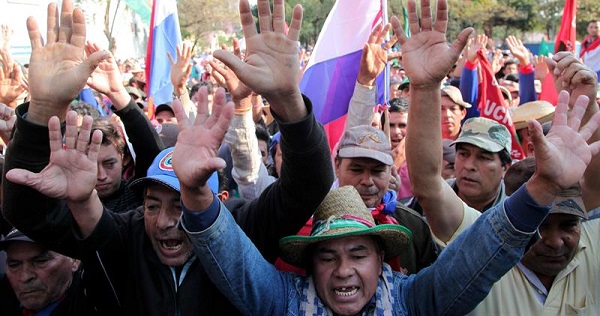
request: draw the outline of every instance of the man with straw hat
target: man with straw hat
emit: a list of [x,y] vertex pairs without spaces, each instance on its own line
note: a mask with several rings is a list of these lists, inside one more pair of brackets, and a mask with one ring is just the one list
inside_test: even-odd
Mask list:
[[535,100],[537,101],[528,102],[516,107],[510,109],[510,114],[513,122],[520,146],[524,150],[526,157],[532,157],[534,154],[534,150],[532,141],[527,129],[527,120],[536,120],[541,124],[551,121],[555,111],[555,107],[550,103],[543,100]]
[[[538,124],[530,126],[534,143],[543,155],[538,158],[536,172],[530,181],[504,202],[491,208],[447,247],[432,266],[410,276],[392,272],[382,260],[405,249],[411,235],[405,228],[388,224],[376,226],[355,188],[343,188],[330,192],[315,213],[311,237],[286,237],[279,242],[282,258],[308,269],[308,277],[278,271],[264,259],[232,219],[230,212],[219,203],[205,185],[193,192],[182,192],[182,215],[181,224],[194,244],[194,252],[215,284],[241,312],[247,315],[408,315],[461,315],[470,311],[485,298],[493,284],[518,262],[537,228],[546,216],[555,197],[580,179],[592,157],[600,151],[600,142],[589,145],[584,141],[599,127],[600,115],[596,115],[580,130],[579,121],[583,113],[578,110],[569,114],[563,103],[557,110],[552,138],[545,139]],[[473,29],[464,30],[452,46],[446,45],[447,1],[437,2],[437,18],[434,26],[431,15],[424,14],[420,30],[415,1],[411,0],[408,4],[412,37],[407,40],[396,16],[392,18],[392,23],[407,54],[423,56],[423,61],[409,67],[425,67],[429,76],[415,77],[411,100],[433,104],[431,93],[438,89],[441,78],[456,60]],[[182,157],[173,159],[177,173],[188,171]],[[429,1],[421,1],[422,12],[429,12]],[[435,61],[436,65],[422,65],[429,60]],[[206,179],[206,174],[197,174],[197,179]],[[207,161],[204,169],[210,169]]]

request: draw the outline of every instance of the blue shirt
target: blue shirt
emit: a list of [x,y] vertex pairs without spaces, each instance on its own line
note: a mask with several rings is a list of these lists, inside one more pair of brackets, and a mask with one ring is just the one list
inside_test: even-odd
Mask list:
[[[392,291],[393,315],[462,315],[470,311],[487,296],[494,282],[498,280],[520,260],[533,233],[516,230],[507,216],[505,206],[518,213],[547,213],[550,208],[519,202],[530,197],[523,186],[520,193],[484,213],[475,223],[448,246],[434,264],[416,274],[408,276],[394,272]],[[190,212],[184,208],[181,221],[182,226],[187,232],[194,245],[195,254],[217,287],[244,315],[299,315],[302,290],[308,279],[291,273],[278,271],[262,257],[260,253],[237,225],[228,210],[220,203],[214,201],[210,208],[203,212]],[[538,226],[543,219],[534,215],[536,223],[528,223]],[[203,230],[190,230],[192,226]],[[204,221],[207,217],[215,221]]]

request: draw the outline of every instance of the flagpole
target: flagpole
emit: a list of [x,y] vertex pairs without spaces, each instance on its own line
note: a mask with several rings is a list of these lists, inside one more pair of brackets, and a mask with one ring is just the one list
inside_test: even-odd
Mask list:
[[[389,106],[390,92],[389,90],[390,86],[390,63],[386,61],[386,66],[384,70],[384,95],[383,93],[384,102],[386,106],[384,111],[381,115],[385,118],[384,120],[384,126],[382,126],[384,132],[389,142],[391,143],[391,140],[389,124],[389,112],[387,106]],[[388,17],[388,11],[387,0],[381,0],[382,12],[382,17],[383,25],[385,25],[389,22]],[[390,40],[389,31],[386,35],[385,40],[386,42]],[[387,52],[389,54],[392,48],[390,47]]]
[[[386,60],[386,66],[384,70],[384,102],[387,104],[389,101],[389,96],[390,90],[389,92],[390,82],[390,65]],[[382,11],[383,13],[382,19],[383,21],[383,25],[386,25],[388,22],[388,13],[387,0],[381,0]],[[390,40],[389,31],[386,35],[385,40],[386,42]],[[388,55],[391,51],[391,46],[389,50],[388,48]]]

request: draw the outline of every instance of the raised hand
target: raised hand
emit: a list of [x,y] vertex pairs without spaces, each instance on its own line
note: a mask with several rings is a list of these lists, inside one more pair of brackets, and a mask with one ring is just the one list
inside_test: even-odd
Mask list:
[[534,55],[534,71],[535,79],[539,79],[537,80],[543,81],[545,78],[549,73],[548,65],[547,65],[546,61],[546,57],[542,55],[543,56]]
[[171,77],[170,75],[171,82],[174,88],[174,93],[177,97],[188,93],[186,88],[186,84],[192,70],[192,65],[190,62],[192,54],[191,48],[188,44],[184,42],[181,48],[178,44],[176,48],[177,54],[177,58],[176,62],[169,52],[168,57],[171,64]]
[[63,149],[63,138],[61,132],[60,120],[56,117],[52,117],[48,123],[50,142],[50,162],[41,172],[36,173],[23,169],[12,169],[6,173],[7,179],[13,182],[31,187],[43,194],[52,198],[60,199],[69,202],[80,202],[89,199],[95,187],[97,175],[97,158],[102,136],[101,131],[95,131],[90,139],[92,120],[91,116],[85,116],[79,133],[77,127],[77,113],[71,110],[66,116],[65,146]]
[[566,90],[572,96],[569,103],[572,107],[576,99],[576,98],[582,95],[586,96],[591,100],[595,100],[597,85],[597,74],[591,70],[570,52],[559,52],[551,58],[546,58],[546,62],[548,66],[549,72],[553,75],[556,91]]
[[0,49],[4,49],[8,50],[10,47],[10,42],[13,34],[13,30],[7,25],[1,25],[0,28]]
[[243,83],[253,91],[266,97],[270,102],[272,109],[284,121],[298,120],[306,116],[306,111],[297,82],[300,72],[298,56],[298,41],[302,19],[302,9],[301,5],[296,5],[292,14],[292,19],[287,34],[285,34],[286,27],[284,5],[283,0],[275,0],[272,15],[269,6],[269,0],[257,0],[260,29],[260,33],[257,32],[250,8],[248,0],[241,0],[239,6],[241,22],[246,43],[245,61],[241,60],[229,52],[221,50],[215,52],[214,56],[230,68]]
[[[32,48],[29,71],[30,90],[31,100],[27,119],[42,125],[47,124],[50,117],[55,115],[64,118],[69,104],[86,84],[88,78],[94,70],[99,62],[110,55],[107,51],[96,52],[85,58],[84,45],[86,32],[83,12],[79,9],[73,9],[71,0],[63,0],[59,23],[59,16],[56,3],[51,3],[48,7],[46,44],[44,44],[36,22],[33,17],[28,18],[27,25]],[[56,89],[59,82],[61,89]]]
[[600,142],[594,142],[588,146],[587,141],[600,125],[600,112],[595,114],[586,125],[580,128],[581,121],[590,100],[585,96],[580,96],[576,101],[572,111],[568,112],[569,104],[569,92],[561,91],[558,98],[558,102],[551,129],[547,137],[543,136],[541,124],[534,120],[528,121],[528,128],[535,148],[536,164],[536,172],[534,176],[543,181],[546,190],[553,194],[557,194],[580,181],[593,156],[600,152]]
[[496,49],[493,54],[491,63],[492,69],[492,70],[494,73],[498,73],[502,68],[504,65],[504,60],[502,55],[502,51],[500,49]]
[[484,34],[478,34],[475,39],[470,40],[465,49],[466,49],[466,54],[469,61],[474,62],[478,59],[478,55],[477,52],[481,49],[483,49],[485,54],[486,46],[488,41],[488,37]]
[[8,144],[10,140],[11,135],[16,119],[15,110],[12,108],[0,102],[0,137],[4,143],[4,144]]
[[392,26],[402,48],[402,56],[404,68],[412,86],[438,86],[452,67],[458,58],[473,30],[471,27],[462,31],[452,45],[448,45],[446,38],[446,30],[448,26],[448,5],[446,0],[437,1],[437,13],[435,22],[432,26],[432,20],[429,0],[421,0],[421,7],[422,16],[420,26],[416,7],[415,0],[408,0],[408,20],[410,28],[411,37],[407,38],[397,17],[391,17]]
[[[240,81],[234,72],[229,68],[211,59],[209,62],[214,72],[216,72],[215,78],[222,78],[223,81],[231,95],[233,101],[235,105],[236,110],[241,110],[242,108],[251,107],[252,105],[249,99],[252,92],[244,83]],[[234,55],[240,57],[239,43],[237,39],[233,39]],[[247,100],[247,102],[242,102]]]
[[396,167],[392,166],[391,169],[391,175],[388,186],[388,190],[396,191],[397,193],[401,186],[401,179]]
[[[100,61],[98,65],[87,80],[87,85],[93,89],[108,96],[111,101],[117,110],[124,108],[129,102],[131,98],[127,92],[123,84],[122,76],[113,55],[109,52],[106,58]],[[88,41],[85,46],[85,51],[88,57],[103,50],[97,44]]]
[[0,60],[2,63],[2,69],[5,73],[9,73],[12,69],[14,61],[10,52],[10,43],[13,31],[8,25],[0,25]]
[[16,63],[13,63],[11,71],[7,73],[0,67],[0,102],[8,105],[14,108],[17,106],[17,100],[23,97],[26,92],[26,88],[23,82],[22,74],[20,66]]
[[514,36],[511,35],[506,38],[507,45],[513,56],[519,60],[520,66],[525,66],[530,64],[529,50],[523,45],[522,41]]
[[[223,87],[227,87],[226,79],[217,71],[211,66],[212,70],[211,74],[219,86]],[[238,38],[233,38],[232,42],[233,46],[233,54],[241,60],[243,60],[243,58],[240,47]],[[213,59],[208,62],[213,61],[214,63],[219,65],[221,69],[228,69],[228,67],[224,65],[221,61],[217,59]],[[228,46],[222,43],[221,48],[223,50],[228,50]]]
[[363,49],[361,57],[359,72],[357,79],[358,83],[367,86],[373,86],[376,78],[385,68],[388,61],[388,56],[387,52],[396,42],[397,38],[393,37],[390,41],[385,42],[385,38],[391,27],[390,23],[383,26],[379,23],[373,30],[368,40]]
[[212,194],[206,185],[206,181],[214,171],[225,167],[225,161],[218,157],[217,153],[229,125],[232,115],[232,102],[227,103],[224,90],[220,88],[216,90],[212,112],[209,116],[208,107],[208,93],[206,87],[201,87],[199,91],[200,96],[198,104],[198,111],[195,121],[191,122],[184,113],[182,106],[178,100],[174,100],[173,107],[180,129],[180,133],[173,154],[173,167],[181,186],[181,194],[184,205],[192,210],[205,210],[212,201]]

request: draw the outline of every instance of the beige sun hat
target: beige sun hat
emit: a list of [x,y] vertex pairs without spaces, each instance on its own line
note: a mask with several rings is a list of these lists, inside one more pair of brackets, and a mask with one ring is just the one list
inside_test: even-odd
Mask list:
[[376,225],[371,213],[365,205],[359,194],[353,186],[346,186],[330,191],[315,212],[313,219],[313,226],[310,236],[303,236],[295,235],[282,238],[279,243],[282,259],[288,263],[296,266],[306,268],[307,256],[306,250],[309,246],[322,241],[352,236],[376,236],[381,240],[386,260],[398,256],[410,244],[412,237],[412,232],[404,226],[393,224],[384,224]]
[[340,141],[338,153],[338,157],[343,158],[367,158],[374,159],[388,165],[393,165],[393,160],[391,152],[391,146],[385,134],[382,130],[373,127],[369,125],[360,125],[347,129],[344,133]]
[[552,120],[555,111],[555,107],[551,103],[541,100],[537,100],[539,101],[534,101],[525,103],[517,107],[510,108],[510,114],[516,131],[527,127],[527,120],[537,120],[541,124]]
[[447,86],[442,87],[441,92],[441,96],[447,96],[456,104],[464,108],[470,108],[473,106],[463,100],[462,95],[459,89],[453,86],[449,85]]

